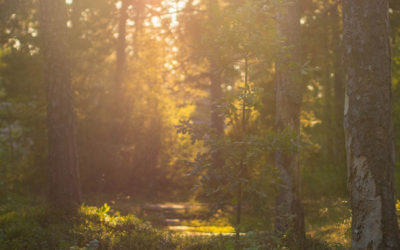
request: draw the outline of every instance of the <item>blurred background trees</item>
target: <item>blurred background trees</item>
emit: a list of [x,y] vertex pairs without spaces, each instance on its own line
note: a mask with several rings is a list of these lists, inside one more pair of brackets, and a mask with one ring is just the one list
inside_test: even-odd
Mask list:
[[[275,13],[282,7],[275,1],[257,0],[183,1],[139,0],[67,0],[68,18],[67,23],[68,41],[70,48],[72,82],[77,123],[77,139],[81,180],[83,195],[98,194],[123,194],[152,199],[186,200],[195,197],[213,200],[205,195],[208,191],[202,188],[193,192],[190,188],[202,182],[201,176],[193,175],[187,176],[198,152],[205,153],[213,146],[213,164],[224,170],[229,167],[230,151],[241,150],[207,144],[207,140],[216,133],[227,144],[240,141],[244,133],[253,142],[274,130],[276,117],[275,64],[282,57],[278,52],[282,41],[278,39]],[[0,194],[4,196],[9,192],[44,194],[48,192],[47,132],[43,53],[39,46],[42,38],[39,32],[39,0],[0,0]],[[342,8],[339,1],[301,0],[299,4],[300,24],[301,77],[303,93],[300,114],[300,164],[303,200],[321,197],[347,197],[344,139],[343,131],[344,75],[342,56]],[[252,214],[251,208],[262,210],[260,214],[273,209],[271,201],[277,190],[264,183],[276,185],[279,181],[274,172],[274,147],[251,161],[252,181],[243,190],[243,213]],[[394,113],[400,112],[400,48],[399,44],[400,4],[393,0],[390,7],[393,61]],[[177,133],[176,126],[189,119],[193,124],[214,129],[204,139],[193,143],[189,135]],[[394,115],[395,131],[400,130],[400,118]],[[247,102],[244,110],[246,127],[242,129],[243,102]],[[210,180],[208,188],[217,188],[216,180]],[[254,189],[265,189],[267,194],[254,194]],[[230,204],[237,204],[237,199],[229,196]],[[395,133],[397,147],[400,142],[400,135]],[[262,219],[270,224],[270,219],[266,216]],[[245,156],[251,160],[255,155]]]

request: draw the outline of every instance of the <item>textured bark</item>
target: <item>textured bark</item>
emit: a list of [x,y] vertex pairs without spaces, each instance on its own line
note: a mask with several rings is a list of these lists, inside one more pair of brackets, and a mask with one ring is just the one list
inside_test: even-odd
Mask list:
[[41,34],[43,41],[43,46],[42,48],[45,60],[45,81],[47,88],[47,109],[48,131],[49,162],[50,174],[50,201],[55,205],[61,207],[73,207],[81,202],[80,191],[78,157],[77,153],[75,123],[73,104],[73,93],[71,85],[70,66],[68,55],[67,32],[67,12],[64,0],[40,0],[41,14]]
[[351,196],[352,220],[352,249],[400,249],[399,238],[399,233],[395,208],[394,189],[394,172],[395,162],[392,109],[391,57],[389,39],[389,31],[388,0],[344,0],[343,4],[344,44],[344,53],[346,80],[345,112],[344,123],[346,139],[348,174],[348,184]]
[[[300,71],[300,64],[301,60],[300,49],[300,43],[299,4],[297,0],[283,0],[283,8],[277,14],[278,31],[283,43],[285,49],[276,64],[276,127],[278,134],[287,128],[297,134],[299,140],[300,128],[300,107],[302,99],[302,85]],[[301,201],[299,160],[297,152],[288,152],[278,149],[276,152],[275,161],[276,167],[280,171],[281,183],[279,193],[276,200],[276,219],[275,228],[278,235],[289,233],[292,241],[300,243],[304,242],[305,238],[304,217]]]

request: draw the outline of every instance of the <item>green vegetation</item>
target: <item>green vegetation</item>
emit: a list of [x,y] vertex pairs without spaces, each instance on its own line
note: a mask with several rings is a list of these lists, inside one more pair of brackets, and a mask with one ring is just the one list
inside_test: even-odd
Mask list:
[[[45,249],[189,250],[346,249],[351,246],[351,199],[348,188],[348,177],[344,130],[346,67],[342,52],[359,50],[344,48],[344,1],[300,0],[0,0],[0,250]],[[381,107],[393,107],[393,128],[400,132],[400,0],[388,0],[391,31],[389,35],[392,60],[392,90],[386,72],[385,103],[376,108],[376,100],[365,102],[375,108],[373,112],[355,111],[351,114],[368,114],[377,119]],[[382,141],[394,139],[397,148],[394,175],[395,201],[400,199],[400,133],[385,137],[379,118],[374,127],[358,137],[365,138],[379,137],[371,147],[380,143],[391,148],[392,144]],[[379,146],[374,167],[381,171],[381,159],[390,151]],[[363,100],[379,92],[375,85]],[[395,209],[400,216],[400,200]],[[392,184],[386,180],[375,183]],[[384,124],[391,129],[391,121]]]
[[[190,232],[208,232],[208,235],[173,232],[151,226],[151,224],[138,218],[133,213],[122,215],[114,209],[119,206],[118,202],[111,208],[108,204],[98,207],[82,205],[76,213],[68,215],[49,209],[42,200],[32,200],[12,195],[7,202],[0,203],[0,249],[108,249],[194,249],[234,249],[234,240],[232,235],[219,236],[219,233],[234,232],[233,228],[227,225],[227,220],[222,218],[205,221],[201,220],[184,221],[182,225],[191,225]],[[322,230],[325,235],[329,235],[329,242],[337,242],[328,244],[313,240],[308,241],[310,249],[345,249],[338,242],[346,242],[348,236],[327,232],[320,225],[316,216],[310,223]],[[244,249],[264,249],[274,243],[274,237],[259,233],[249,232],[241,237],[241,244]],[[326,215],[332,219],[324,224],[333,223],[339,216],[344,216],[338,208],[334,217]],[[278,245],[276,249],[285,249]],[[315,233],[316,239],[321,236]]]
[[95,207],[82,206],[76,214],[68,215],[51,210],[40,202],[15,201],[13,200],[8,203],[1,205],[1,215],[0,220],[1,230],[0,245],[2,249],[71,249],[97,249],[100,247],[103,249],[173,249],[170,234],[156,230],[149,224],[141,221],[133,215],[122,216],[118,213],[110,214],[110,207],[106,204],[99,208]]

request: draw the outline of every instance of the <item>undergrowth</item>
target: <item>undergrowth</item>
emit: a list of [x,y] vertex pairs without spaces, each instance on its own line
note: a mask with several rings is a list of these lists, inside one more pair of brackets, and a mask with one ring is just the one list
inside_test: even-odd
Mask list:
[[[112,212],[108,204],[98,207],[84,205],[74,214],[65,215],[59,211],[49,209],[43,201],[27,201],[22,199],[12,198],[0,203],[0,249],[4,250],[23,249],[65,249],[74,250],[83,249],[87,250],[102,249],[115,249],[150,250],[154,249],[167,250],[171,249],[184,250],[213,250],[234,249],[235,245],[234,236],[214,236],[184,235],[154,228],[150,223],[141,220],[132,214],[122,215],[117,212]],[[253,232],[240,237],[240,245],[242,250],[271,249],[287,249],[277,241],[271,235]],[[336,247],[320,241],[308,239],[307,244],[307,249],[344,249],[339,246]]]

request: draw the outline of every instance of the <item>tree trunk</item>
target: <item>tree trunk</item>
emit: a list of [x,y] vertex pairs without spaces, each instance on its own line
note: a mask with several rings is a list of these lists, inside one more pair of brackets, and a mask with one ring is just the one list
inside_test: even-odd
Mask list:
[[323,123],[325,130],[325,138],[323,148],[324,158],[329,162],[333,160],[334,145],[333,143],[335,136],[334,134],[329,132],[334,129],[333,123],[332,94],[332,83],[330,78],[331,70],[331,64],[329,59],[330,41],[330,35],[329,22],[332,20],[329,20],[328,15],[330,13],[326,13],[326,14],[323,18],[322,24],[324,28],[324,33],[323,31],[321,35],[322,39],[322,47],[323,51],[321,55],[322,62],[321,63],[322,72],[323,94],[324,105],[323,110]]
[[[116,50],[116,60],[115,83],[115,87],[117,96],[124,94],[122,92],[124,78],[125,74],[126,64],[126,24],[128,16],[127,12],[128,4],[128,0],[123,0],[121,7],[119,11],[120,15],[119,17],[118,32],[118,36]],[[118,102],[118,98],[116,101]]]
[[341,30],[339,13],[337,8],[335,8],[331,11],[332,21],[332,44],[334,60],[333,66],[334,72],[334,104],[335,120],[334,155],[334,159],[335,163],[341,165],[344,163],[345,155],[344,144],[345,146],[344,137],[344,133],[342,128],[343,124],[344,97],[344,81],[342,59],[342,43],[340,38]]
[[[224,115],[219,107],[223,94],[221,85],[222,81],[221,72],[221,67],[218,62],[218,55],[220,54],[217,48],[214,48],[214,53],[209,56],[210,70],[210,83],[211,81],[210,90],[211,114],[211,127],[214,131],[217,136],[222,136],[224,133]],[[219,11],[219,5],[218,1],[213,0],[209,0],[207,8],[208,8],[208,15],[209,21],[215,26],[213,27],[218,27],[220,24],[216,16]],[[213,156],[214,167],[222,167],[224,163],[224,159],[220,150],[216,150]]]
[[[214,131],[217,136],[222,136],[224,133],[224,116],[219,107],[221,100],[223,92],[222,93],[220,72],[216,70],[211,72],[211,76],[210,78],[211,82],[210,89],[211,111],[211,127]],[[224,163],[221,151],[217,150],[213,156],[213,160],[215,167],[221,167]]]
[[135,31],[133,35],[134,36],[133,41],[134,58],[138,60],[140,57],[140,53],[142,46],[140,39],[141,35],[142,37],[143,27],[144,23],[146,14],[145,12],[146,6],[146,2],[142,0],[135,0],[133,3],[134,14],[135,26]]
[[[300,107],[302,100],[302,86],[300,70],[301,55],[300,54],[300,43],[299,4],[297,0],[283,0],[284,7],[277,13],[278,32],[283,42],[282,44],[285,48],[276,64],[276,127],[278,134],[287,129],[296,133],[299,141],[300,131]],[[279,237],[289,232],[292,241],[302,244],[305,239],[304,216],[301,201],[300,180],[299,157],[297,152],[286,152],[278,148],[275,157],[275,163],[277,168],[280,172],[281,181],[279,193],[276,200],[276,216],[275,229]]]
[[128,13],[127,12],[129,4],[129,0],[122,0],[120,10],[119,8],[118,31],[118,36],[116,42],[116,53],[115,66],[114,85],[111,89],[111,99],[109,113],[114,117],[109,122],[109,137],[114,149],[113,155],[115,168],[118,169],[123,165],[123,158],[120,154],[126,139],[127,130],[126,129],[126,118],[129,113],[128,105],[126,101],[124,83],[126,76],[127,55],[126,50],[126,25],[128,17]]
[[70,208],[75,206],[81,202],[80,191],[78,159],[76,141],[75,121],[73,103],[73,93],[71,85],[70,67],[68,55],[67,34],[67,12],[64,0],[40,0],[41,14],[41,27],[43,43],[42,49],[45,61],[45,81],[47,88],[47,107],[49,159],[50,179],[50,201],[58,207]]
[[346,89],[344,119],[346,142],[348,173],[348,184],[351,196],[352,220],[352,249],[400,249],[398,224],[395,207],[394,188],[394,177],[395,158],[392,116],[392,98],[391,59],[389,39],[389,29],[388,0],[364,0],[360,1],[347,0],[343,1],[344,46],[344,53],[346,80]]

